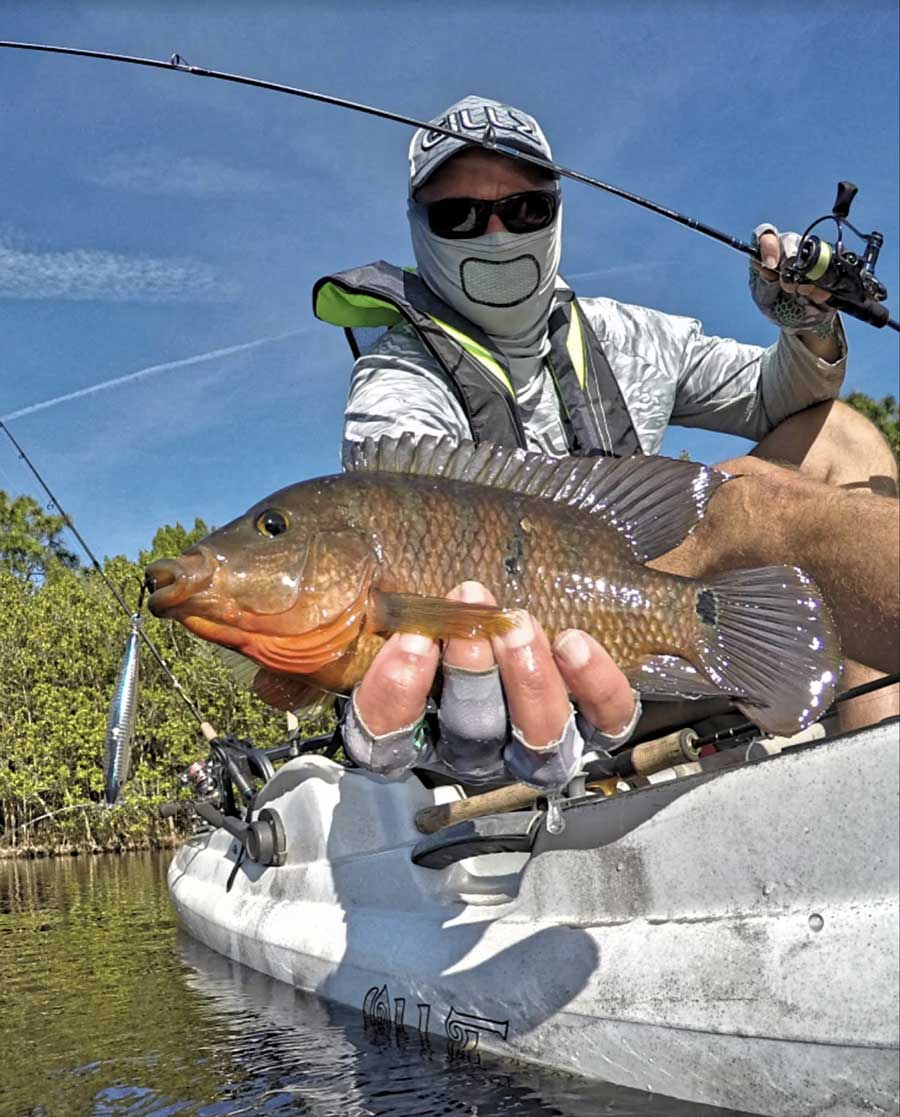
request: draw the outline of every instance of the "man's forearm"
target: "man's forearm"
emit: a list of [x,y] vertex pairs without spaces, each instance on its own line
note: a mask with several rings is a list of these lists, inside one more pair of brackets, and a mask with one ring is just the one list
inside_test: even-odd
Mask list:
[[756,459],[740,459],[732,464],[736,472],[747,472],[721,487],[711,500],[706,517],[691,538],[652,564],[668,572],[700,577],[725,570],[773,564],[797,565],[817,582],[833,612],[847,656],[884,671],[893,672],[900,669],[900,502],[890,498],[846,492],[793,474]]
[[814,355],[830,364],[834,364],[843,357],[844,353],[832,326],[829,326],[821,332],[811,331],[798,335],[804,347]]

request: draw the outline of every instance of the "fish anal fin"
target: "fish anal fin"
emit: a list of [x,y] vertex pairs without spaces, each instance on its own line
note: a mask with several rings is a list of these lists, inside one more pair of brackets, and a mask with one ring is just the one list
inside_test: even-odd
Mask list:
[[503,635],[514,626],[515,620],[511,614],[495,606],[458,602],[431,596],[383,591],[375,589],[370,594],[371,607],[367,614],[367,628],[376,633],[417,632],[435,639],[487,637]]
[[642,659],[639,664],[625,672],[630,684],[641,693],[642,698],[667,700],[673,698],[694,700],[725,696],[736,697],[712,682],[703,675],[685,659],[671,655],[656,655]]

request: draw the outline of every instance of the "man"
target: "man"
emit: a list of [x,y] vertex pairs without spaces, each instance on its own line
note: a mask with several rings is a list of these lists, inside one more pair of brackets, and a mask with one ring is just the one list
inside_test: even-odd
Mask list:
[[[778,342],[768,350],[702,334],[699,323],[603,298],[576,300],[558,273],[561,243],[560,184],[541,169],[433,132],[419,131],[411,143],[409,217],[418,276],[380,264],[330,277],[316,287],[318,316],[349,328],[396,323],[361,355],[358,346],[345,419],[346,440],[411,432],[529,447],[558,457],[570,453],[656,453],[669,422],[715,429],[760,440],[752,459],[726,463],[730,471],[754,475],[723,487],[711,503],[709,524],[658,565],[694,576],[720,568],[730,550],[740,565],[753,565],[739,536],[750,533],[763,562],[798,562],[810,570],[836,608],[847,648],[881,669],[893,658],[887,635],[872,655],[873,633],[845,578],[829,579],[831,542],[811,554],[787,529],[805,507],[821,517],[825,490],[844,499],[833,485],[857,491],[852,517],[842,505],[828,512],[845,525],[868,515],[878,540],[892,514],[872,493],[896,485],[896,469],[889,450],[873,426],[837,400],[847,358],[843,330],[823,290],[807,286],[794,290],[778,278],[778,261],[796,248],[797,238],[766,225],[757,230],[763,265],[751,274],[751,293],[762,312],[782,328]],[[499,682],[502,678],[513,736],[505,745],[507,773],[545,786],[559,785],[575,768],[585,741],[615,747],[629,738],[640,710],[624,676],[597,643],[581,632],[562,633],[552,646],[526,613],[503,641],[450,641],[445,649],[441,752],[451,768],[495,776],[508,726]],[[388,755],[416,759],[411,748],[440,654],[433,642],[409,633],[390,640],[354,696],[345,733],[351,753],[374,768]],[[434,122],[475,139],[489,126],[501,144],[550,160],[552,154],[539,125],[528,114],[487,99],[467,96]],[[765,515],[782,500],[788,521],[778,543]],[[467,600],[490,600],[483,587],[468,582],[453,593]],[[858,665],[850,671],[850,684],[875,673]],[[888,560],[884,595],[889,624],[891,568]],[[793,475],[764,463],[773,458],[797,468]],[[742,502],[745,516],[739,523],[727,511]]]

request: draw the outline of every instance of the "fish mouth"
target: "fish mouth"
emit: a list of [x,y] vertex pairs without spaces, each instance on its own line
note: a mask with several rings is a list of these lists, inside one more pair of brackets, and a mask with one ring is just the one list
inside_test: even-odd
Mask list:
[[214,568],[210,556],[203,547],[197,546],[176,559],[161,559],[151,564],[145,571],[145,584],[150,593],[148,604],[151,613],[157,617],[164,617],[182,604],[209,587],[212,581]]

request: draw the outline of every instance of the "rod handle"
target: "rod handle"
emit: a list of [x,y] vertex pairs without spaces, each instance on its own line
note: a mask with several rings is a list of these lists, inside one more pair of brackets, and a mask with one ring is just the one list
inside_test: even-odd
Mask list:
[[[500,813],[527,807],[544,794],[539,790],[522,783],[515,783],[489,792],[421,809],[415,815],[415,826],[422,834],[430,834],[451,825],[489,814]],[[692,729],[683,729],[652,741],[645,742],[634,747],[630,754],[631,765],[635,775],[648,775],[674,765],[696,761],[700,753],[693,743],[699,738]],[[614,793],[614,783],[604,790],[604,794]]]
[[522,783],[515,783],[492,791],[447,803],[420,809],[415,816],[415,826],[422,834],[430,834],[453,824],[489,814],[506,812],[531,805],[542,793],[538,790]]
[[693,745],[699,736],[691,729],[683,729],[656,739],[638,744],[630,752],[630,762],[635,774],[647,776],[670,766],[696,761],[700,751]]

